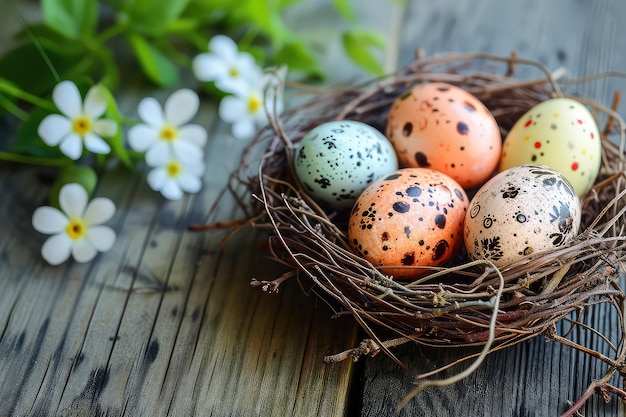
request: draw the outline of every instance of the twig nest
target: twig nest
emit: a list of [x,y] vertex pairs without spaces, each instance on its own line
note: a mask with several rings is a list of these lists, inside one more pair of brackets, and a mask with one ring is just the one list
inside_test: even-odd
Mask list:
[[[553,339],[554,324],[574,312],[593,304],[606,303],[622,311],[624,296],[617,283],[626,255],[626,193],[624,124],[620,116],[609,107],[582,97],[568,97],[590,110],[596,121],[605,120],[606,126],[603,132],[587,130],[585,140],[601,144],[601,158],[589,147],[576,150],[577,174],[581,173],[583,159],[593,154],[594,163],[601,159],[599,174],[588,191],[581,195],[580,233],[570,238],[577,220],[574,206],[567,206],[571,216],[567,216],[559,201],[544,209],[548,223],[556,224],[555,232],[545,232],[553,245],[545,250],[515,248],[522,255],[494,265],[494,257],[475,261],[463,250],[447,264],[407,265],[407,269],[421,269],[417,279],[398,280],[399,268],[386,268],[378,258],[367,258],[364,238],[349,239],[349,228],[368,227],[371,204],[359,204],[355,210],[365,220],[349,223],[350,210],[319,204],[294,171],[294,153],[303,137],[317,126],[336,120],[353,120],[365,123],[381,132],[393,131],[392,136],[411,136],[419,127],[419,120],[409,129],[397,114],[388,127],[387,120],[395,102],[414,86],[437,82],[461,88],[481,102],[496,120],[501,139],[505,137],[522,116],[539,103],[565,96],[562,91],[568,82],[557,83],[552,74],[537,62],[512,57],[497,57],[478,53],[461,55],[456,54],[421,57],[395,74],[342,90],[314,92],[312,99],[282,115],[270,119],[271,128],[259,133],[244,156],[237,177],[256,198],[250,213],[250,223],[270,230],[269,249],[273,258],[290,269],[305,289],[310,289],[340,313],[350,313],[378,347],[393,357],[385,342],[389,338],[442,347],[480,345],[487,351],[512,345],[542,334]],[[445,222],[436,215],[428,219],[430,231],[444,230],[445,240],[454,233],[447,226],[458,226],[459,220],[446,217]],[[542,142],[540,150],[535,143],[540,140],[532,134],[520,136],[527,142],[524,154],[539,157],[551,143]],[[526,65],[542,70],[542,75],[535,79],[515,79],[515,66]],[[547,120],[547,129],[551,129],[556,115],[542,112],[540,117],[534,111],[519,122],[526,126],[529,120]],[[450,121],[457,133],[464,134],[470,125],[458,116],[443,120],[434,117],[430,120]],[[247,176],[257,147],[264,149],[257,175]],[[376,216],[401,216],[391,200]],[[531,206],[526,212],[510,212],[511,222],[535,216]],[[442,238],[428,244],[431,258],[438,255]],[[470,247],[481,246],[484,238],[471,238]],[[421,149],[407,151],[419,163]],[[455,207],[462,199],[451,185]],[[404,223],[393,230],[400,237],[405,233]],[[270,287],[274,290],[287,278],[283,275]],[[397,192],[411,198],[408,187]],[[477,187],[465,190],[471,199]],[[505,152],[514,153],[512,145],[505,145]],[[380,231],[378,244],[383,244],[384,231]],[[432,166],[435,160],[429,157],[423,160]],[[623,358],[624,342],[617,355]],[[410,225],[411,240],[416,226]],[[407,256],[400,263],[412,263]],[[421,250],[419,239],[414,253]],[[502,197],[509,190],[498,190]],[[407,206],[397,204],[401,211]]]

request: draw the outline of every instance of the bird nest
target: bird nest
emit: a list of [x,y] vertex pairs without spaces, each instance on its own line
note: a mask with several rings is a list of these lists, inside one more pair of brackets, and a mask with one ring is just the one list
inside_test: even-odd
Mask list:
[[[619,94],[609,106],[582,97],[566,95],[566,88],[612,74],[604,74],[582,80],[563,80],[536,62],[521,59],[515,54],[505,58],[483,54],[449,54],[424,57],[419,54],[413,62],[395,73],[348,88],[329,90],[307,89],[311,95],[306,101],[278,117],[270,117],[270,127],[260,132],[245,150],[241,165],[232,176],[252,198],[245,224],[269,229],[268,247],[271,258],[288,268],[285,274],[273,280],[252,280],[251,285],[267,292],[275,292],[289,278],[296,277],[304,289],[311,290],[335,309],[338,314],[350,314],[368,335],[358,347],[324,358],[329,362],[384,352],[399,362],[390,348],[405,342],[442,347],[478,346],[476,352],[463,359],[475,358],[466,372],[471,372],[487,354],[541,335],[581,350],[609,364],[610,370],[604,378],[594,381],[578,405],[596,391],[613,392],[623,397],[624,392],[608,383],[616,372],[623,376],[626,354],[624,344],[624,294],[620,286],[620,277],[625,271],[626,241],[626,188],[624,123],[616,110]],[[519,261],[499,269],[487,261],[474,261],[464,258],[448,267],[423,267],[427,271],[414,281],[396,281],[352,251],[347,238],[347,217],[345,213],[330,211],[319,206],[299,183],[294,171],[294,151],[302,137],[315,126],[327,121],[348,119],[364,122],[384,132],[388,110],[399,95],[416,84],[431,81],[444,82],[462,87],[483,102],[494,116],[504,137],[520,116],[537,103],[553,97],[566,96],[582,101],[605,128],[602,133],[602,166],[595,185],[583,198],[581,231],[576,238],[555,249],[529,255]],[[556,324],[563,320],[591,331],[606,339],[580,320],[588,306],[606,303],[618,313],[620,338],[610,357],[574,342],[558,333]],[[522,79],[517,76],[522,68],[539,73],[536,78]],[[435,383],[425,380],[407,399],[424,387]]]

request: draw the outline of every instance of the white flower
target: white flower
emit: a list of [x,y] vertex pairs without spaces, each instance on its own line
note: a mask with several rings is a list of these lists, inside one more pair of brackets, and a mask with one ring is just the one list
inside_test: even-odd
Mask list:
[[83,151],[83,142],[86,149],[94,153],[103,154],[108,154],[112,148],[101,138],[113,136],[117,133],[118,126],[115,121],[108,119],[100,119],[106,110],[107,104],[107,97],[103,87],[96,85],[90,88],[83,103],[80,93],[76,85],[70,81],[63,81],[55,86],[52,97],[55,104],[63,115],[53,114],[46,116],[38,126],[38,133],[45,143],[50,146],[60,145],[60,150],[73,160],[79,159]]
[[192,61],[192,69],[194,74],[198,80],[206,82],[213,81],[216,87],[224,92],[235,94],[239,94],[244,93],[255,80],[259,77],[262,72],[251,55],[246,52],[239,52],[237,45],[232,39],[224,35],[216,35],[209,42],[209,53],[199,53]]
[[146,159],[154,159],[156,154],[168,155],[172,153],[180,160],[185,163],[196,163],[203,158],[203,147],[207,140],[207,131],[198,124],[186,124],[197,114],[199,106],[199,99],[196,93],[188,89],[181,89],[174,92],[166,101],[163,110],[157,99],[150,97],[145,98],[139,103],[138,110],[139,117],[144,123],[131,127],[128,132],[128,140],[131,148],[140,152],[146,151]]
[[[279,115],[282,111],[283,107],[282,97],[279,97],[276,102],[276,109],[274,109],[274,96],[277,91],[280,95],[280,88],[277,84],[284,82],[284,70],[277,72],[278,78],[267,73],[260,82],[245,92],[240,94],[225,97],[221,100],[218,111],[221,119],[226,122],[233,124],[232,129],[233,136],[238,139],[248,139],[254,135],[259,127],[266,125],[268,121],[266,111],[266,106],[271,115],[275,110]],[[268,95],[264,94],[267,88]],[[273,84],[269,89],[270,83]]]
[[44,206],[36,209],[32,218],[33,227],[38,231],[45,234],[52,234],[43,245],[41,251],[43,257],[49,264],[56,265],[61,264],[71,256],[78,262],[87,262],[94,258],[98,251],[105,252],[111,249],[116,239],[115,233],[110,227],[100,225],[112,218],[115,212],[115,205],[109,198],[95,198],[88,204],[88,196],[86,190],[79,184],[73,183],[64,185],[60,190],[59,201],[62,211],[52,207]]
[[184,191],[190,193],[196,193],[200,190],[202,183],[200,178],[203,174],[205,169],[203,162],[199,161],[195,163],[186,164],[174,157],[161,153],[154,153],[150,158],[146,158],[147,164],[154,168],[147,174],[147,179],[148,183],[153,190],[158,191],[166,198],[172,200],[177,200],[181,198]]

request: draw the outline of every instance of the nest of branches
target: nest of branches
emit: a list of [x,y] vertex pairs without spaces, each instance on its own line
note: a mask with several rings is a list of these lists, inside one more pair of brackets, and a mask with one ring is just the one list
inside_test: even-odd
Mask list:
[[[515,53],[507,58],[480,54],[421,56],[419,52],[416,60],[396,73],[349,88],[338,90],[313,90],[309,100],[278,117],[270,117],[270,128],[261,131],[245,151],[240,168],[233,176],[253,197],[246,224],[271,230],[268,242],[271,257],[287,267],[288,272],[272,281],[253,280],[252,285],[271,293],[290,277],[297,277],[304,288],[312,290],[341,314],[351,314],[369,336],[359,346],[326,358],[330,362],[383,351],[395,359],[389,347],[406,342],[443,347],[478,346],[480,351],[472,355],[476,366],[487,353],[542,335],[582,350],[608,363],[611,369],[610,375],[624,372],[624,294],[618,282],[626,267],[626,187],[624,123],[616,110],[619,94],[609,106],[565,93],[567,87],[612,74],[605,74],[583,80],[562,80],[539,63],[520,59]],[[326,211],[308,196],[295,175],[293,155],[299,141],[309,130],[323,122],[346,119],[361,121],[384,131],[388,110],[399,95],[416,83],[439,81],[460,86],[474,95],[488,107],[498,122],[503,137],[522,114],[536,104],[551,97],[566,96],[577,99],[590,108],[603,130],[603,163],[596,184],[584,197],[581,231],[577,237],[557,249],[527,256],[523,260],[499,269],[486,261],[472,261],[468,258],[449,267],[428,268],[428,273],[413,281],[397,281],[387,276],[352,251],[347,240],[345,214]],[[577,344],[558,334],[555,324],[565,318],[576,327],[578,314],[588,307],[607,302],[618,314],[622,339],[615,347],[612,358]],[[519,79],[516,74],[522,66],[538,71],[537,78]],[[612,391],[624,394],[618,388],[610,387]],[[259,171],[250,174],[251,165]],[[257,148],[262,150],[259,164]]]

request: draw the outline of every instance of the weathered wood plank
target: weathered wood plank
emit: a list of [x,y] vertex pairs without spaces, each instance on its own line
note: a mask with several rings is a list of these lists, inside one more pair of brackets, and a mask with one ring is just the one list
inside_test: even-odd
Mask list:
[[[626,15],[626,3],[619,1],[592,2],[550,1],[501,2],[489,0],[466,2],[446,0],[435,2],[415,1],[409,3],[402,30],[400,64],[405,66],[413,59],[415,48],[423,48],[427,54],[450,52],[484,52],[506,56],[516,49],[521,57],[540,61],[553,71],[562,66],[567,69],[569,77],[581,77],[609,70],[622,71],[626,70],[626,58],[619,51],[622,37],[616,33]],[[541,337],[490,355],[479,369],[468,378],[454,385],[442,388],[431,387],[418,394],[399,415],[471,416],[557,416],[567,410],[569,401],[576,401],[593,379],[602,376],[606,368],[587,356],[557,343],[547,343]],[[387,358],[366,359],[361,416],[396,416],[395,406],[415,387],[412,376],[437,368],[463,356],[465,352],[453,349],[443,350],[405,346],[397,350],[398,356],[409,368],[405,373]],[[614,91],[624,86],[624,80],[606,79],[572,87],[571,91],[609,104]],[[593,327],[617,342],[618,318],[604,306],[593,309],[590,320]],[[624,406],[617,397],[608,405],[600,397],[594,397],[581,411],[583,415],[604,416],[624,415]],[[576,331],[570,336],[573,340],[610,354],[605,344],[585,333]],[[466,364],[445,372],[435,378],[447,377],[465,368]],[[537,71],[520,69],[520,76],[538,76]]]
[[[244,233],[219,253],[219,242],[226,232],[193,233],[186,230],[188,225],[202,222],[215,199],[221,194],[228,173],[235,167],[244,144],[230,139],[224,126],[215,122],[216,109],[204,106],[202,112],[211,132],[204,192],[177,202],[164,202],[139,176],[120,169],[105,174],[97,194],[112,198],[119,208],[111,223],[118,233],[116,247],[89,265],[69,263],[53,268],[44,264],[38,253],[44,237],[29,228],[33,209],[45,203],[48,185],[37,180],[36,170],[2,166],[2,183],[7,199],[2,199],[2,259],[0,281],[2,330],[0,344],[0,415],[57,415],[61,416],[94,415],[130,416],[151,415],[288,415],[298,410],[298,415],[340,415],[345,413],[347,388],[351,378],[351,364],[330,368],[321,363],[323,355],[355,341],[354,325],[348,321],[329,323],[330,310],[303,294],[295,282],[273,297],[250,289],[250,277],[270,278],[279,272],[257,250],[258,234]],[[218,209],[218,220],[241,216],[233,199],[225,197]]]

